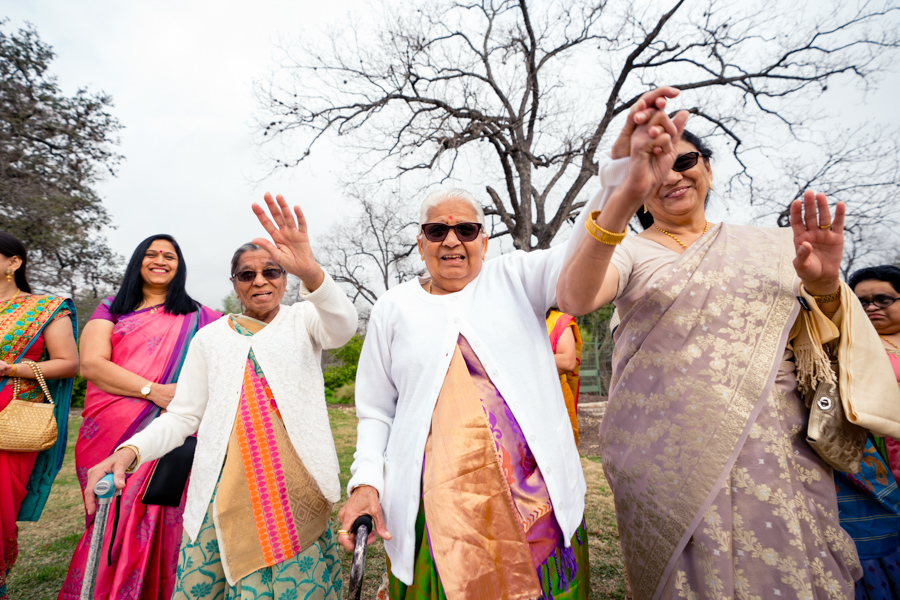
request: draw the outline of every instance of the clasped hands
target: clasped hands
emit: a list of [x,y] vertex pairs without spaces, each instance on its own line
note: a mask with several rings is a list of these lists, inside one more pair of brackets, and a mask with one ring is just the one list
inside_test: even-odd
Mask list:
[[[623,193],[610,197],[610,204],[615,200],[628,203],[626,209],[632,217],[643,204],[647,197],[657,189],[670,170],[677,156],[676,147],[689,116],[688,111],[680,111],[670,118],[665,111],[668,99],[678,96],[681,91],[671,87],[661,87],[644,94],[629,111],[622,131],[611,149],[612,159],[630,157],[628,173],[621,187]],[[838,289],[843,246],[843,233],[846,208],[843,202],[837,202],[832,216],[826,195],[807,190],[801,199],[794,200],[790,207],[790,224],[793,232],[795,255],[793,265],[807,292],[816,296],[830,295]]]

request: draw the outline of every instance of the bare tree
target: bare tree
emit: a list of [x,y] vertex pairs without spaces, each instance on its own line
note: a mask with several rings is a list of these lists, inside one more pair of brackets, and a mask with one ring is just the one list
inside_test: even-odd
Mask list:
[[789,206],[794,200],[802,198],[804,190],[812,189],[826,194],[832,202],[843,201],[846,205],[845,248],[842,269],[845,278],[855,269],[878,262],[889,262],[895,256],[900,240],[898,236],[897,199],[900,188],[900,145],[897,140],[900,130],[887,130],[868,135],[865,130],[838,130],[825,135],[807,151],[792,159],[779,159],[780,173],[757,187],[758,204],[763,219],[768,220],[774,216],[779,227],[789,227]]
[[461,164],[481,166],[486,174],[487,213],[495,219],[492,237],[510,235],[517,249],[547,248],[563,223],[583,207],[582,189],[597,172],[598,150],[609,141],[610,126],[651,86],[668,83],[689,92],[694,113],[726,135],[739,162],[755,131],[763,126],[768,137],[778,127],[788,136],[801,137],[804,123],[814,114],[813,101],[831,81],[870,83],[872,74],[884,68],[887,54],[898,46],[898,9],[889,2],[864,1],[827,7],[805,0],[723,0],[652,2],[625,0],[569,0],[565,2],[513,0],[473,0],[384,7],[384,24],[361,23],[331,34],[329,42],[289,49],[284,67],[259,91],[266,111],[259,124],[264,137],[299,149],[292,156],[276,158],[275,168],[296,166],[325,134],[348,136],[370,169],[383,165],[400,174],[426,170],[450,177]]
[[358,215],[335,224],[326,235],[318,240],[316,251],[320,263],[338,283],[344,284],[354,302],[360,300],[363,304],[373,305],[379,296],[392,286],[407,280],[418,271],[415,238],[418,224],[397,203],[382,199],[372,199],[359,192],[352,192],[351,196],[361,211]]

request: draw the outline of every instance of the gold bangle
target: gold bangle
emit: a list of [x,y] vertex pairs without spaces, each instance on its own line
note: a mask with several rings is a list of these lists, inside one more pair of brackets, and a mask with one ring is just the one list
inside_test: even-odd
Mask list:
[[592,211],[589,215],[585,223],[586,228],[588,232],[593,238],[602,243],[608,245],[620,245],[626,236],[627,232],[617,233],[611,232],[596,225],[595,220],[601,211]]
[[18,365],[16,364],[14,364],[10,367],[12,368],[11,372],[10,377],[16,377],[17,375],[17,369]]
[[810,293],[810,294],[816,301],[818,303],[828,303],[836,300],[840,298],[841,294],[841,287],[839,286],[837,290],[831,294],[818,296]]
[[139,449],[133,445],[125,445],[118,449],[129,449],[135,454],[135,458],[129,466],[125,470],[126,473],[133,473],[140,464],[141,456]]

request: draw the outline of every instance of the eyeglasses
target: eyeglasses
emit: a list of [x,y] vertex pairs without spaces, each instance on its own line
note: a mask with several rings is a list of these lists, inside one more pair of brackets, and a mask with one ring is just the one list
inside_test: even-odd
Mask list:
[[695,151],[693,152],[689,152],[678,156],[671,167],[673,171],[682,172],[694,167],[698,162],[701,155],[700,152]]
[[900,298],[891,297],[886,295],[877,295],[869,299],[859,298],[861,304],[864,310],[868,309],[869,306],[874,304],[878,308],[886,308],[890,306]]
[[453,230],[457,238],[461,242],[469,242],[475,240],[478,236],[482,229],[482,224],[473,222],[465,222],[454,225],[450,225],[442,223],[426,223],[421,226],[422,231],[426,239],[432,242],[443,242],[446,238],[450,230]]
[[280,279],[284,273],[284,269],[272,268],[266,268],[261,271],[246,270],[233,274],[231,278],[232,280],[236,280],[242,283],[248,283],[253,281],[256,279],[257,273],[261,273],[266,280],[273,281]]

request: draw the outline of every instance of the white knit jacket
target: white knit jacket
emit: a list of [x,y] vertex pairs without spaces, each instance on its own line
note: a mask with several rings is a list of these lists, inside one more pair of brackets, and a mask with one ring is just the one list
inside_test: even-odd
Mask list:
[[339,466],[326,408],[320,350],[340,347],[352,337],[357,327],[357,311],[337,284],[326,274],[325,281],[313,293],[301,288],[302,302],[281,308],[273,320],[262,330],[252,336],[240,335],[230,327],[227,318],[220,319],[199,331],[192,340],[181,371],[175,395],[166,412],[121,446],[133,445],[139,449],[142,462],[154,460],[182,444],[185,438],[197,431],[198,438],[184,515],[184,527],[193,542],[199,532],[223,464],[229,438],[236,416],[248,354],[252,350],[269,383],[295,450],[327,499],[333,502],[340,500]]

